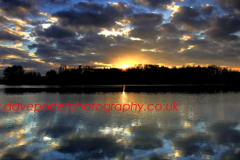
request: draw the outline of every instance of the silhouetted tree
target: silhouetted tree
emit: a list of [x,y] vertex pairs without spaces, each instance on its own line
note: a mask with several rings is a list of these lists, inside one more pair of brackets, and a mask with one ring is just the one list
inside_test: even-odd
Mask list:
[[216,65],[213,65],[205,67],[201,67],[200,65],[192,66],[188,65],[181,68],[177,68],[174,65],[171,69],[167,67],[163,66],[149,64],[145,66],[139,64],[124,70],[117,68],[102,69],[91,66],[79,66],[75,68],[68,68],[64,65],[60,65],[59,70],[59,75],[55,70],[51,70],[46,73],[46,77],[41,77],[40,73],[30,71],[24,74],[24,69],[20,66],[7,67],[4,71],[5,82],[2,81],[2,83],[21,84],[83,84],[240,84],[240,72],[228,70],[227,68],[222,68]]
[[8,80],[13,80],[13,79],[17,80],[14,78],[22,78],[24,75],[24,70],[22,66],[18,65],[19,66],[15,65],[14,66],[5,68],[3,72],[4,76],[4,78]]
[[47,77],[51,78],[52,77],[56,77],[57,73],[55,70],[51,70],[47,72],[46,75]]
[[59,70],[59,74],[61,74],[66,71],[67,71],[67,66],[65,65],[60,65]]
[[31,71],[24,74],[26,75],[24,76],[29,77],[41,77],[41,76],[40,72]]

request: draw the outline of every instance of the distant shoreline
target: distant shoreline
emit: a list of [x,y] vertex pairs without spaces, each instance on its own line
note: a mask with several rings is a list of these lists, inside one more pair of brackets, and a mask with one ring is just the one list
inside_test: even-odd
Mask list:
[[4,69],[4,77],[0,80],[0,84],[13,85],[123,85],[121,84],[130,85],[143,85],[141,84],[150,85],[166,85],[164,84],[180,85],[178,84],[185,85],[189,84],[196,85],[206,85],[204,84],[213,85],[225,85],[240,84],[240,72],[232,71],[226,68],[222,68],[215,65],[204,67],[199,66],[195,67],[190,66],[179,68],[170,68],[162,66],[156,65],[145,65],[144,67],[140,65],[134,68],[129,68],[125,70],[113,68],[109,69],[97,69],[93,67],[85,66],[87,67],[81,66],[77,68],[67,69],[67,67],[60,65],[58,74],[55,70],[51,70],[46,73],[46,76],[42,76],[39,72],[25,72],[22,66],[18,66],[8,67]]
[[15,87],[11,88],[11,86],[4,88],[3,88],[6,93],[30,93],[45,92],[56,93],[54,92],[65,93],[84,93],[105,92],[152,92],[165,93],[169,92],[188,93],[211,93],[232,92],[239,92],[240,90],[240,85],[53,85],[46,85],[46,87],[45,87],[41,85],[41,87],[36,87],[33,85],[29,86],[23,86]]

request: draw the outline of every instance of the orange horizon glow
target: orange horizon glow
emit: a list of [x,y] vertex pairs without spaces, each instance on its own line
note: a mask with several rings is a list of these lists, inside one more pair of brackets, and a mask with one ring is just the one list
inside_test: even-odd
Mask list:
[[127,65],[123,65],[119,67],[116,67],[124,70],[125,70],[131,66],[129,65],[125,64]]

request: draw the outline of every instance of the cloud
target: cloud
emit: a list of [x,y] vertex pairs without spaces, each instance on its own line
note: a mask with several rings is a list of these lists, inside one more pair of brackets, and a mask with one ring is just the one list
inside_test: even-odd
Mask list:
[[19,23],[16,23],[15,25],[15,29],[21,31],[26,31],[27,29],[25,26]]
[[29,56],[27,51],[20,49],[12,48],[1,46],[0,47],[0,51],[1,55],[0,53],[0,58],[6,58],[10,56],[15,56],[24,58],[28,58]]
[[162,24],[162,25],[158,27],[161,29],[161,35],[169,37],[180,37],[184,34],[187,34],[191,32],[187,32],[187,31],[177,27],[176,25],[169,23],[164,23],[166,24]]
[[7,125],[0,125],[0,133],[3,134],[8,133],[12,131],[17,131],[23,127],[23,125],[11,124]]
[[37,30],[37,34],[40,36],[42,36],[50,38],[62,39],[63,38],[68,38],[76,36],[76,35],[73,31],[57,26],[53,25],[48,28],[43,30],[44,31],[40,30]]
[[[75,10],[73,9],[65,11],[59,11],[51,15],[54,17],[59,18],[58,22],[63,26],[67,26],[71,25],[76,26],[88,26],[105,27],[109,27],[115,25],[115,21],[121,20],[124,16],[129,14],[132,13],[132,8],[128,5],[124,3],[119,2],[117,3],[109,4],[105,7],[97,5],[95,3],[91,3],[87,4],[87,11],[81,11],[81,7],[84,5],[80,2],[82,4],[74,4],[76,5],[78,9],[80,6],[80,10]],[[99,10],[98,12],[97,12],[93,9],[97,7],[95,6],[98,6]]]
[[44,62],[41,61],[41,58],[39,62],[39,58],[37,59],[25,59],[24,61],[20,60],[22,59],[14,58],[9,59],[11,58],[7,59],[2,59],[1,62],[3,64],[20,65],[24,68],[31,68],[36,71],[41,73],[44,74],[48,71],[46,70],[53,69],[57,69],[58,67],[53,66],[48,63]]
[[229,11],[232,11],[234,9],[240,9],[240,4],[238,0],[215,0],[218,2],[222,9]]
[[206,4],[208,5],[201,5],[199,9],[200,10],[198,11],[204,15],[211,15],[213,13],[216,8],[212,5]]
[[231,150],[227,151],[226,151],[221,154],[220,159],[221,160],[229,159],[236,160],[240,159],[240,153],[238,152],[237,154],[235,151]]
[[5,23],[10,21],[4,16],[0,15],[0,24],[4,24]]
[[159,29],[155,27],[153,27],[149,26],[151,27],[146,26],[148,27],[144,27],[140,26],[142,27],[136,27],[132,30],[130,31],[129,36],[142,39],[149,40],[156,40],[157,37],[160,36],[161,30],[159,30]]
[[22,36],[14,34],[8,32],[8,30],[0,30],[0,41],[21,41],[22,40]]
[[133,3],[147,6],[153,9],[160,9],[167,10],[169,5],[170,5],[175,1],[171,0],[132,0]]
[[192,46],[192,48],[202,50],[212,50],[210,49],[214,48],[213,50],[219,47],[217,44],[211,41],[205,40],[207,39],[203,39],[191,38],[193,39],[189,39],[184,42],[184,44],[189,45],[187,46]]
[[26,19],[25,18],[25,22],[28,24],[33,25],[31,26],[36,26],[43,23],[41,22],[43,21],[38,20]]
[[179,6],[178,10],[173,14],[170,22],[174,24],[183,26],[186,29],[194,31],[197,31],[205,29],[208,27],[209,27],[209,20],[203,17],[199,12],[198,8],[193,8],[185,6]]
[[162,140],[157,137],[157,135],[163,130],[159,128],[157,128],[154,126],[140,126],[138,127],[133,127],[131,128],[131,132],[134,133],[134,137],[130,145],[132,148],[137,149],[146,150],[155,149],[161,147],[163,147],[164,143]]
[[54,126],[56,127],[47,127],[40,130],[38,130],[37,135],[45,134],[43,135],[53,138],[58,138],[62,136],[64,136],[71,133],[75,131],[75,128],[58,126]]
[[1,0],[0,3],[0,7],[3,12],[4,13],[8,16],[23,18],[24,18],[28,15],[37,15],[38,10],[37,7],[37,2],[34,0],[27,0],[29,1],[23,0]]
[[[66,153],[75,154],[80,152],[84,153],[79,156],[79,159],[94,159],[100,159],[105,157],[112,158],[121,156],[126,155],[130,155],[132,151],[124,148],[124,146],[119,143],[116,143],[116,141],[114,137],[108,136],[102,137],[96,136],[98,137],[86,137],[82,138],[75,136],[68,137],[64,138],[61,139],[59,146],[55,150],[62,153]],[[90,152],[92,154],[86,154]]]
[[28,147],[24,145],[22,146],[16,147],[8,149],[2,156],[1,159],[18,159],[29,160],[33,160],[38,159],[37,157],[40,153],[40,151],[36,149],[34,149],[31,151],[30,151],[26,148]]
[[209,38],[215,41],[235,41],[239,40],[239,36],[234,34],[235,33],[239,31],[240,31],[240,19],[238,16],[234,16],[224,15],[225,16],[217,17],[213,18],[213,19],[211,22],[211,26],[208,31],[206,31],[205,35]]
[[211,123],[208,127],[208,130],[213,133],[214,138],[214,142],[215,144],[228,146],[232,144],[236,144],[236,145],[240,143],[240,132],[234,128],[240,123],[236,122],[217,122],[212,124]]
[[69,39],[68,41],[62,40],[55,41],[57,42],[55,43],[57,48],[61,50],[63,50],[70,53],[72,52],[74,54],[79,54],[84,52],[84,49],[87,44],[84,41],[76,39]]
[[162,23],[163,19],[163,15],[159,14],[149,13],[142,13],[138,14],[135,14],[128,17],[128,19],[133,26],[151,26],[160,25]]
[[[207,145],[209,142],[210,144],[210,136],[204,133],[195,133],[187,136],[187,135],[183,137],[176,138],[172,140],[173,145],[174,149],[179,151],[181,153],[179,153],[181,157],[186,157],[195,154],[199,153],[204,154],[205,150],[209,148]],[[201,143],[205,143],[206,145],[204,146],[198,145]],[[213,155],[213,151],[208,153],[210,153],[211,156],[211,152]]]
[[54,47],[49,45],[43,44],[31,44],[33,45],[28,45],[28,48],[31,49],[37,48],[36,53],[35,51],[35,55],[36,55],[41,58],[44,57],[49,57],[47,58],[54,57],[58,57],[60,52]]
[[96,12],[94,13],[103,12],[104,10],[104,6],[105,5],[91,2],[84,2],[86,1],[82,2],[76,3],[75,2],[74,7],[78,9],[82,12]]
[[47,2],[53,4],[59,5],[63,5],[70,1],[71,0],[43,0],[43,2]]
[[[132,0],[131,5],[121,2],[107,2],[92,1],[72,3],[67,0],[45,0],[40,2],[35,0],[25,1],[27,0],[9,0],[11,1],[2,0],[0,22],[1,24],[0,41],[5,44],[0,47],[4,52],[1,56],[4,62],[11,64],[16,64],[17,60],[21,64],[33,66],[34,61],[39,70],[56,68],[57,65],[63,63],[67,65],[78,66],[76,65],[109,64],[116,65],[123,62],[130,63],[129,57],[134,57],[137,63],[160,63],[164,60],[169,65],[181,65],[193,62],[203,64],[212,63],[229,65],[237,69],[239,46],[239,19],[235,10],[239,8],[234,7],[235,2],[227,1],[229,7],[224,12],[215,5],[195,3],[194,7],[189,7],[189,0],[185,2],[186,6],[180,4],[173,0]],[[18,49],[14,49],[16,43],[24,44],[20,47],[26,50]],[[29,57],[26,44],[30,52],[35,51],[35,56]],[[163,11],[158,10],[157,13],[152,13],[152,9],[171,9]],[[27,36],[30,41],[22,42]],[[55,7],[50,12],[47,7]],[[35,16],[40,14],[46,16],[38,17]],[[67,8],[62,8],[63,3]],[[6,43],[11,43],[6,48]],[[218,1],[221,4],[226,2]],[[145,6],[139,8],[139,5]],[[24,60],[19,57],[24,57]]]

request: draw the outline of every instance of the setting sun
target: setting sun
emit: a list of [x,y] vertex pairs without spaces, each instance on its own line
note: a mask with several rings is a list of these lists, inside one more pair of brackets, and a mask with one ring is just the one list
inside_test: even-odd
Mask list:
[[120,68],[124,70],[125,70],[129,67],[131,66],[129,65],[123,65],[118,68]]
[[119,68],[125,70],[130,67],[134,67],[137,64],[147,64],[148,62],[145,57],[139,56],[133,56],[129,57],[119,58],[111,63],[113,64],[113,67]]

